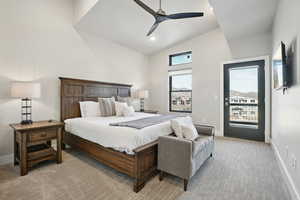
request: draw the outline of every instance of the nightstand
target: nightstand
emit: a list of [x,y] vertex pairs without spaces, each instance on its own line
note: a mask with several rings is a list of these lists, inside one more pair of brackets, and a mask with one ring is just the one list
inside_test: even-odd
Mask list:
[[159,112],[160,111],[152,110],[143,110],[145,111],[140,111],[140,112],[152,114],[158,114]]
[[[64,123],[56,121],[41,121],[37,122],[33,122],[32,124],[25,125],[17,124],[13,124],[9,125],[14,129],[14,165],[19,164],[20,168],[20,175],[22,176],[27,174],[29,169],[33,166],[43,161],[50,160],[56,160],[58,164],[62,162],[62,153],[61,149],[62,139],[62,130],[64,126]],[[54,138],[57,141],[56,146],[57,146],[56,150],[51,146],[51,142]]]

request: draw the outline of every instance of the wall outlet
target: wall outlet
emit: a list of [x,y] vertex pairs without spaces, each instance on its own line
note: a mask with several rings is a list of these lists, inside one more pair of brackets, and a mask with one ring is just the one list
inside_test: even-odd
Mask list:
[[291,165],[292,169],[296,169],[297,167],[297,160],[294,154],[293,156],[292,154],[291,159]]

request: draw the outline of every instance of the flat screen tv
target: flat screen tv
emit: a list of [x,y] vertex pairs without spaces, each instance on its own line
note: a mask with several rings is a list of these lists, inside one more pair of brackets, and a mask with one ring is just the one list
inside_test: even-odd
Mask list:
[[285,44],[282,41],[280,46],[275,53],[273,57],[273,88],[278,90],[279,89],[283,89],[288,87],[289,85],[289,77],[287,61],[286,50]]

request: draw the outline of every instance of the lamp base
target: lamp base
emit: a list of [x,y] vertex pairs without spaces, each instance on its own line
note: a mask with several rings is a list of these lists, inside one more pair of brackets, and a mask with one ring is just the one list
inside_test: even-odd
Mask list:
[[144,112],[144,99],[142,97],[140,100],[140,111],[143,112]]
[[33,123],[33,121],[31,120],[25,120],[21,121],[21,124],[24,125],[28,125]]

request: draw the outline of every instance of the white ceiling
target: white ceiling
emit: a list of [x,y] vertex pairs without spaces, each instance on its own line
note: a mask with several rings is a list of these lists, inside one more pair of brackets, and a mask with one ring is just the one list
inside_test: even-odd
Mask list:
[[274,18],[277,8],[278,0],[210,0],[210,3],[214,9],[215,14],[220,25],[227,39],[230,40],[247,36],[270,32],[271,31]]
[[[135,49],[145,54],[151,54],[185,40],[193,37],[202,33],[205,33],[218,27],[215,15],[209,8],[208,0],[162,0],[162,8],[169,14],[179,12],[197,12],[202,11],[205,13],[205,17],[169,21],[163,22],[153,34],[156,38],[156,41],[151,41],[145,36],[154,22],[154,18],[149,14],[143,10],[132,0],[98,0],[100,1],[77,23],[75,27],[86,32],[92,33],[121,44],[122,45]],[[159,0],[144,0],[142,1],[155,10],[157,10],[159,5]],[[261,0],[265,2],[270,0]]]

